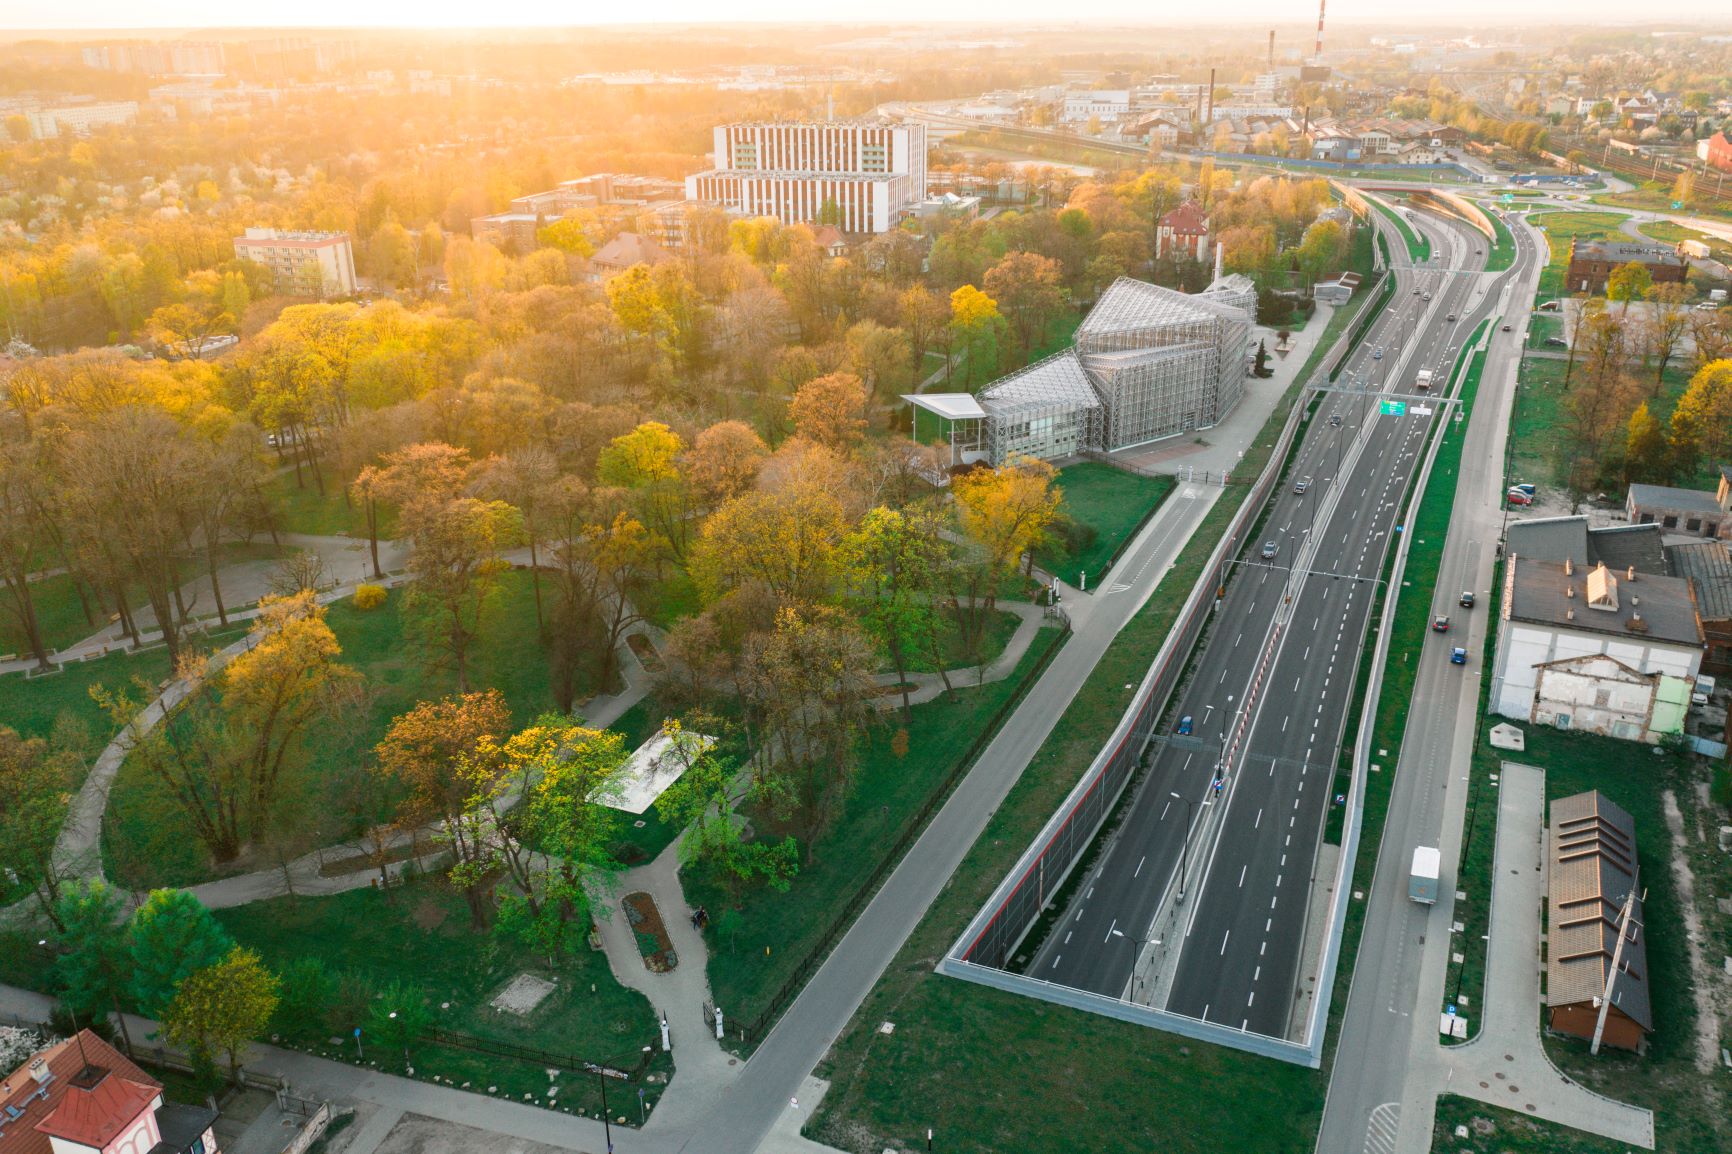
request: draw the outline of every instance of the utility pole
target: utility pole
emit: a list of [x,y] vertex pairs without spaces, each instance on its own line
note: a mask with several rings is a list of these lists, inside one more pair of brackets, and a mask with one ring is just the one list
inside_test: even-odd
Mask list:
[[1597,1055],[1600,1049],[1603,1031],[1612,1002],[1613,989],[1620,970],[1620,964],[1625,945],[1630,935],[1630,927],[1637,890],[1637,878],[1633,876],[1628,894],[1618,920],[1618,942],[1613,954],[1611,965],[1603,993],[1599,1000],[1598,1015],[1590,1049],[1591,1055]]
[[1188,854],[1188,845],[1193,819],[1193,802],[1174,791],[1170,791],[1171,797],[1183,801],[1187,810],[1187,816],[1181,855],[1179,886],[1176,901],[1181,904],[1184,900],[1186,891],[1186,874]]

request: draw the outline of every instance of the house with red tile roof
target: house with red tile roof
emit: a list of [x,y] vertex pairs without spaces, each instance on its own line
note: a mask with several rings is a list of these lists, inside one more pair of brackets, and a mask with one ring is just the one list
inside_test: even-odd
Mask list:
[[1181,258],[1204,262],[1209,261],[1210,235],[1210,218],[1200,204],[1193,200],[1187,200],[1161,217],[1156,230],[1156,258]]
[[0,1081],[0,1154],[219,1154],[213,1129],[216,1112],[206,1108],[164,1103],[161,1084],[92,1032],[87,1030],[37,1051]]

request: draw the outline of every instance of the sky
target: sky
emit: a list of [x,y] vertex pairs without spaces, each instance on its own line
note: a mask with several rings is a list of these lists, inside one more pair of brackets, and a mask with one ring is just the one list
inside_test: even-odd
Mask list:
[[[866,6],[834,6],[811,0],[665,0],[641,8],[611,0],[516,0],[505,6],[443,0],[263,0],[57,0],[0,0],[0,29],[56,29],[248,27],[529,27],[627,23],[815,22],[833,18],[859,24],[861,13],[869,11],[871,21],[932,21],[935,7],[929,0],[874,0]],[[1343,23],[1415,26],[1424,23],[1543,23],[1562,20],[1578,26],[1596,20],[1613,23],[1724,19],[1728,0],[1654,0],[1635,8],[1626,0],[1453,0],[1425,5],[1408,0],[1332,0],[1329,19]],[[1074,0],[1059,7],[1050,0],[991,0],[990,5],[953,9],[963,20],[1052,24],[1060,11],[1065,23],[1197,24],[1199,8],[1194,0]],[[1237,0],[1230,6],[1231,20],[1262,23],[1308,21],[1312,0]],[[1211,10],[1212,21],[1220,24],[1228,9]]]

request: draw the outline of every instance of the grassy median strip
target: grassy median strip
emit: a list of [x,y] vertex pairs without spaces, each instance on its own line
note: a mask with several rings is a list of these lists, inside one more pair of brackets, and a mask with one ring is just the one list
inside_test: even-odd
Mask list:
[[1395,224],[1405,243],[1411,260],[1415,263],[1421,263],[1430,259],[1430,243],[1426,237],[1416,232],[1399,211],[1376,197],[1367,194],[1366,199],[1381,213]]

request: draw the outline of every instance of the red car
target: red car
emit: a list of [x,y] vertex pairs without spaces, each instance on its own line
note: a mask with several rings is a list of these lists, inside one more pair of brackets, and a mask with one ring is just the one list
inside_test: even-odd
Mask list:
[[1518,489],[1511,489],[1506,494],[1506,501],[1509,506],[1530,506],[1533,502],[1533,498],[1528,494]]

